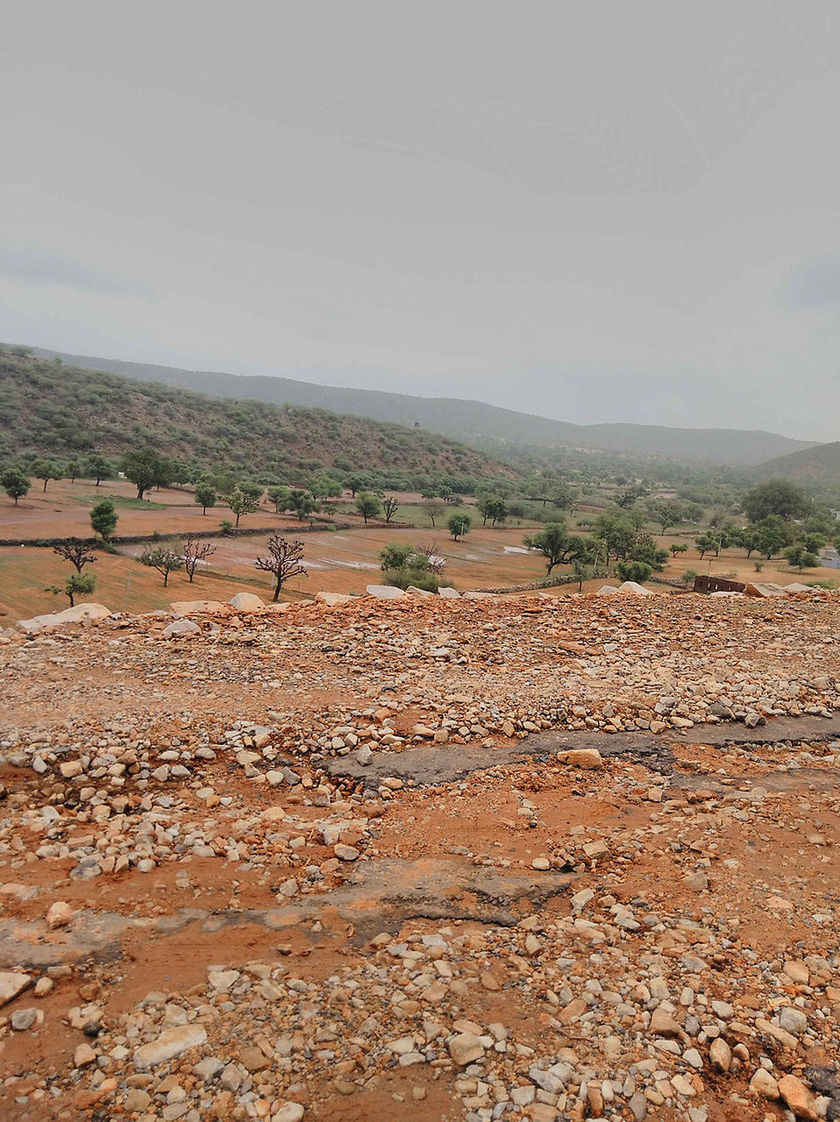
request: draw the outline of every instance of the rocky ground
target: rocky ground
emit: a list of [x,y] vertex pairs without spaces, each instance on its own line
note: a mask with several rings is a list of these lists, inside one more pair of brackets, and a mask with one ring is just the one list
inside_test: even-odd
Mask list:
[[840,1117],[840,598],[756,601],[661,595],[649,598],[359,601],[333,609],[315,602],[250,613],[227,608],[172,628],[170,616],[120,617],[0,641],[0,1116],[5,1119],[318,1120],[463,1119],[760,1121]]

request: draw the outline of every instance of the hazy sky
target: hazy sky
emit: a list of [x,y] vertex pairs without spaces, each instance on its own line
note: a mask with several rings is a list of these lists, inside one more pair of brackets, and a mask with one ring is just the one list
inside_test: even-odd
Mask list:
[[326,383],[475,398],[574,421],[629,421],[766,428],[802,437],[840,440],[840,7],[835,0],[548,2],[349,3],[31,2],[6,7],[2,39],[2,219],[0,340],[193,368],[281,374]]

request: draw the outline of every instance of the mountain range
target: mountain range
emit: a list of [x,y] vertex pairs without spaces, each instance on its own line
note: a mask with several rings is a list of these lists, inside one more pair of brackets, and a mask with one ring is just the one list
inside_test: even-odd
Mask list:
[[143,382],[153,382],[215,397],[319,409],[413,427],[461,441],[503,458],[506,449],[569,448],[668,459],[700,461],[748,467],[815,446],[811,443],[764,431],[717,428],[698,429],[622,423],[581,425],[493,406],[478,401],[436,397],[421,397],[381,391],[327,386],[281,377],[197,371],[32,348],[33,353],[46,358],[58,357],[76,367],[107,372]]

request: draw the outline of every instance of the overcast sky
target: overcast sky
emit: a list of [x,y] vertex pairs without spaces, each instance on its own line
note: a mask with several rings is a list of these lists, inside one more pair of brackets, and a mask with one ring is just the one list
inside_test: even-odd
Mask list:
[[578,422],[625,421],[763,428],[807,438],[840,440],[840,8],[835,0],[568,2],[329,3],[33,2],[6,7],[2,39],[1,339],[90,354],[234,373],[275,373],[317,382],[478,399]]

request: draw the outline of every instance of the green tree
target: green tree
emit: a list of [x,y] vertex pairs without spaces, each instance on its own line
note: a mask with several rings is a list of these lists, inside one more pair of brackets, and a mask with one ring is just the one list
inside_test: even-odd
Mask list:
[[276,513],[280,514],[291,508],[292,504],[292,490],[288,486],[276,485],[268,488],[267,494],[269,499],[275,506]]
[[606,512],[595,520],[593,531],[596,537],[604,543],[606,555],[605,560],[608,565],[612,556],[619,558],[626,558],[632,548],[637,536],[637,530],[626,514],[618,514]]
[[714,551],[716,556],[719,556],[720,548],[720,539],[717,534],[710,532],[706,532],[695,538],[695,545],[699,552],[701,561],[707,552]]
[[0,484],[9,497],[13,499],[15,507],[17,506],[19,499],[27,494],[31,485],[30,479],[18,465],[11,465],[5,469],[0,477]]
[[642,561],[632,560],[620,561],[616,564],[616,572],[619,578],[623,581],[630,581],[642,584],[650,578],[652,571],[651,566]]
[[309,489],[316,500],[323,501],[329,498],[336,498],[341,496],[342,492],[342,487],[336,480],[324,473],[319,473],[311,479]]
[[253,492],[247,493],[239,486],[225,496],[225,500],[235,517],[235,530],[239,527],[240,518],[255,512],[259,509],[259,499],[254,496]]
[[572,554],[574,549],[573,540],[564,523],[555,522],[546,524],[544,529],[535,535],[529,536],[524,539],[524,544],[529,548],[541,552],[546,559],[547,576],[558,565],[566,563]]
[[82,473],[85,477],[94,479],[96,487],[99,487],[102,480],[109,478],[113,475],[113,467],[109,460],[96,452],[85,457],[82,466]]
[[688,548],[687,544],[683,543],[671,543],[669,550],[675,560],[677,555],[682,553],[687,552]]
[[218,497],[215,488],[209,480],[205,479],[201,479],[196,483],[195,490],[195,503],[202,507],[202,514],[206,516],[206,510],[215,506]]
[[275,580],[273,599],[277,603],[282,586],[287,580],[297,576],[307,576],[307,571],[302,562],[304,545],[301,540],[291,540],[275,534],[268,539],[268,555],[258,557],[255,562],[255,567],[259,570],[271,573]]
[[413,546],[409,544],[404,544],[400,545],[389,545],[382,550],[379,555],[381,563],[381,569],[384,571],[400,569],[408,567],[410,560],[413,556],[414,552]]
[[776,516],[786,521],[799,517],[809,512],[812,507],[812,501],[801,488],[784,479],[770,479],[747,492],[742,501],[743,508],[751,522],[761,522],[769,516]]
[[820,559],[818,555],[808,550],[803,542],[798,542],[784,550],[784,557],[792,567],[796,567],[800,572],[805,568],[814,568],[820,565]]
[[458,541],[470,531],[472,523],[470,516],[465,514],[455,514],[448,520],[448,529],[453,540]]
[[476,506],[483,519],[483,525],[487,525],[488,518],[494,526],[499,522],[504,522],[508,516],[509,509],[505,501],[497,495],[481,495],[477,501]]
[[58,480],[62,478],[63,474],[61,466],[54,461],[41,458],[37,458],[34,462],[32,466],[33,473],[36,478],[43,480],[43,492],[46,493],[48,482],[51,480]]
[[112,500],[108,499],[101,501],[93,507],[90,513],[90,520],[92,528],[105,542],[109,541],[116,527],[118,519]]
[[345,478],[345,485],[351,492],[352,497],[355,499],[358,493],[363,491],[368,484],[368,477],[360,473],[353,473]]
[[45,590],[57,595],[63,594],[69,598],[70,606],[75,606],[75,596],[91,595],[95,588],[95,576],[90,573],[86,574],[79,572],[69,574],[62,586],[49,585]]
[[591,538],[579,536],[573,539],[571,561],[573,573],[578,582],[580,592],[582,590],[582,583],[593,575],[599,554],[599,543]]
[[171,481],[170,477],[173,466],[150,447],[130,450],[122,459],[122,470],[126,478],[137,487],[137,500],[142,500],[146,492],[152,488],[167,486]]
[[769,515],[756,526],[756,542],[758,551],[769,560],[785,546],[791,544],[792,538],[791,526],[787,525],[780,515]]
[[310,491],[298,488],[291,491],[290,502],[291,509],[294,511],[300,521],[304,521],[309,515],[319,510],[319,505]]
[[365,524],[367,525],[368,519],[377,517],[382,510],[380,501],[376,496],[368,492],[363,492],[358,495],[355,503],[357,510],[362,516]]
[[75,483],[77,477],[81,476],[82,470],[80,461],[73,459],[67,461],[64,474],[71,480],[71,483]]
[[153,568],[162,574],[164,579],[164,587],[167,587],[170,573],[182,569],[184,565],[184,554],[161,547],[146,549],[141,555],[139,559],[142,565]]

